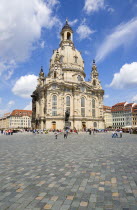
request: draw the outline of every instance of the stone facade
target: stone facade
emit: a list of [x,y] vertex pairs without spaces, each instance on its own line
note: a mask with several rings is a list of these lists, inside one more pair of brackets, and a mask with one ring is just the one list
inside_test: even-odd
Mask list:
[[104,107],[104,118],[105,124],[105,128],[112,128],[112,123],[113,125],[112,119],[112,115],[111,108],[113,107],[105,106]]
[[67,109],[70,113],[69,121],[70,123],[70,128],[74,129],[93,128],[104,129],[103,104],[103,98],[104,92],[102,89],[100,82],[98,78],[98,73],[95,61],[93,61],[92,69],[91,74],[91,79],[89,82],[85,81],[84,62],[82,58],[81,54],[75,47],[73,41],[73,32],[67,21],[61,32],[61,41],[60,45],[58,49],[53,51],[53,54],[50,61],[50,67],[49,71],[48,76],[45,77],[42,67],[38,79],[38,84],[35,90],[32,95],[32,127],[38,129],[63,129],[65,125],[65,113]]
[[0,118],[0,128],[3,129],[20,129],[18,128],[22,129],[24,128],[28,129],[29,128],[30,130],[31,126],[32,112],[31,110],[14,110],[10,113],[4,114],[4,116]]

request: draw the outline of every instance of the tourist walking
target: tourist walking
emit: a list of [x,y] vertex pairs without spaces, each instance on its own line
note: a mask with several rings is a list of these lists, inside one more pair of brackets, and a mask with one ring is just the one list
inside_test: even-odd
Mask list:
[[120,130],[120,138],[122,138],[122,130]]
[[64,140],[66,138],[67,140],[67,133],[68,132],[64,131]]
[[55,139],[57,139],[58,133],[57,131],[54,132],[55,136]]

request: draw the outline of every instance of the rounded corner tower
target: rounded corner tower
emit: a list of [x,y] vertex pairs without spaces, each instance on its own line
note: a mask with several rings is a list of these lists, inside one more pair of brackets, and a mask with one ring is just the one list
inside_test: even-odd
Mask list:
[[48,75],[46,78],[44,75],[43,68],[40,72],[38,80],[38,84],[36,89],[32,95],[32,107],[33,111],[32,118],[32,124],[33,128],[42,129],[63,129],[65,126],[65,115],[66,111],[69,112],[69,127],[73,129],[98,128],[104,128],[103,109],[103,96],[104,92],[102,89],[100,82],[98,78],[98,73],[95,61],[93,63],[91,74],[91,80],[88,82],[85,81],[84,62],[80,52],[76,49],[73,40],[73,31],[69,24],[67,20],[60,33],[61,40],[60,43],[59,48],[53,51],[53,54],[50,60],[50,66]]

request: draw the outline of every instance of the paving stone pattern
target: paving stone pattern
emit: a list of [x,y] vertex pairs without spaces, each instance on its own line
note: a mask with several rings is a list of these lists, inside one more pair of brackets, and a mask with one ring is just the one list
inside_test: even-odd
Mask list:
[[43,209],[64,210],[87,210],[108,210],[112,209],[117,210],[137,210],[137,135],[124,134],[122,139],[118,138],[111,138],[111,133],[90,135],[88,133],[70,134],[67,139],[64,140],[63,135],[58,135],[58,139],[56,140],[54,134],[39,134],[37,135],[29,133],[25,134],[15,134],[12,136],[8,136],[0,135],[0,210],[8,209],[9,210],[39,210]]

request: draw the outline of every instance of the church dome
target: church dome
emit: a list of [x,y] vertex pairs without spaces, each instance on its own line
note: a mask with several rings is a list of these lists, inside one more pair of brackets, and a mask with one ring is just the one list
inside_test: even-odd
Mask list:
[[62,68],[64,69],[77,70],[84,71],[84,62],[82,58],[81,53],[76,49],[71,46],[62,46],[64,47],[60,47],[58,50],[54,50],[54,52],[51,58],[50,68],[52,68],[52,65],[53,67],[55,62],[57,51],[59,55],[59,59],[62,64]]
[[52,67],[54,66],[56,59],[57,53],[59,59],[62,64],[62,69],[64,70],[66,70],[64,69],[73,71],[71,70],[79,71],[83,72],[84,70],[84,62],[80,52],[74,47],[73,38],[73,32],[72,28],[69,25],[67,20],[66,19],[66,23],[62,29],[61,34],[60,32],[61,37],[61,41],[60,46],[58,49],[53,51],[53,54],[50,61],[50,71],[52,71]]

